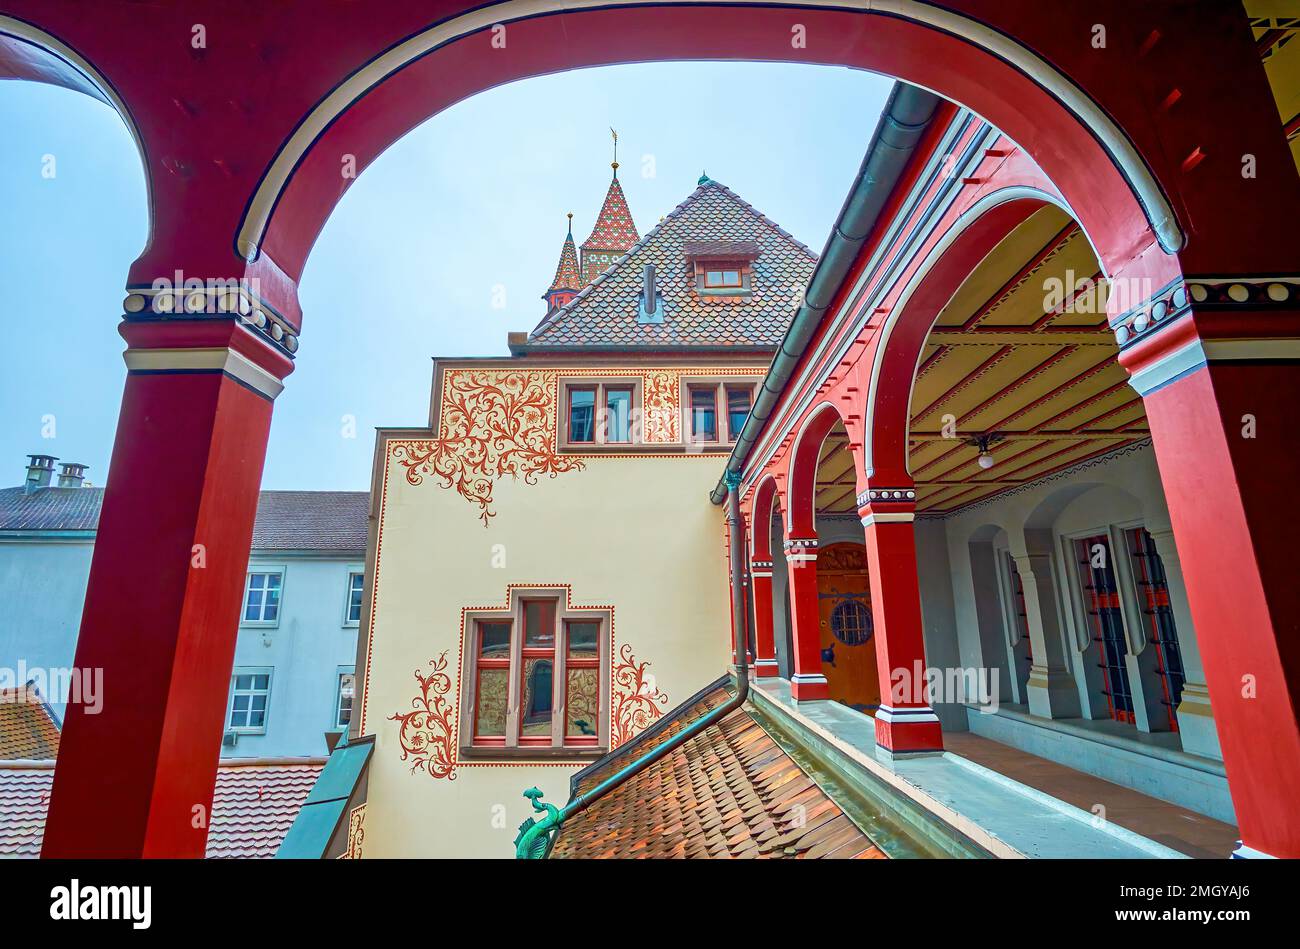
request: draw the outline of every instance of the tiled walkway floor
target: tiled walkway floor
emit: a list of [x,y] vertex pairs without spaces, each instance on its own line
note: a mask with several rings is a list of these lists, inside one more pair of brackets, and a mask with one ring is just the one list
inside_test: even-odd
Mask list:
[[1089,812],[1098,804],[1104,805],[1106,818],[1125,828],[1190,856],[1204,858],[1226,858],[1235,849],[1239,834],[1236,827],[1011,747],[970,733],[945,731],[944,742],[946,750]]

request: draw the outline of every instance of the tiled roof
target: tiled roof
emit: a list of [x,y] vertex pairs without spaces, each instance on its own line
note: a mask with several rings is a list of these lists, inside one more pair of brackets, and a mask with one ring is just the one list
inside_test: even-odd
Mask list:
[[624,195],[621,185],[616,176],[612,180],[596,222],[590,235],[582,246],[584,250],[606,250],[623,251],[630,247],[638,240],[639,236]]
[[0,689],[0,759],[13,759],[34,760],[52,758],[57,754],[59,743],[59,729],[43,699],[34,688],[19,687],[12,689]]
[[[367,538],[368,492],[312,491],[263,491],[260,495],[252,545],[254,549],[285,550],[319,550],[364,552]],[[104,488],[42,488],[28,494],[20,487],[0,489],[0,530],[70,530],[93,531],[97,528]]]
[[[742,706],[565,822],[559,831],[550,855],[556,858],[642,857],[767,858],[881,858],[885,856]],[[577,790],[585,792],[641,754],[646,753],[728,698],[727,689],[722,685],[670,712],[650,737],[619,749],[577,776]]]
[[97,527],[104,489],[91,487],[73,488],[46,487],[28,494],[22,487],[0,489],[0,530],[36,530],[93,531]]
[[[694,192],[572,301],[546,317],[530,335],[528,348],[583,346],[776,346],[780,341],[814,268],[816,257],[812,251],[717,181],[706,179]],[[687,242],[755,243],[761,252],[752,265],[752,292],[748,298],[702,299],[695,288],[686,252]],[[655,263],[657,287],[662,295],[663,323],[637,323],[643,265]]]
[[[254,764],[224,763],[219,767],[206,852],[206,857],[271,857],[275,853],[325,764],[314,759],[298,763],[274,763]],[[34,767],[0,768],[0,857],[39,857],[53,774],[53,762]]]
[[554,279],[547,293],[557,290],[579,290],[582,286],[582,278],[577,253],[572,234],[570,229],[562,246],[562,251]]
[[368,492],[316,491],[264,491],[260,494],[252,544],[253,549],[365,551],[369,505]]

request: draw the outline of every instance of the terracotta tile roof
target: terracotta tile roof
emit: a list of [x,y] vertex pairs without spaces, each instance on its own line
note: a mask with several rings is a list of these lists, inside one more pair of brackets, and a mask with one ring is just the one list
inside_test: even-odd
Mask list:
[[[742,707],[626,782],[562,825],[550,854],[554,858],[641,857],[881,858],[885,856]],[[728,690],[721,685],[670,712],[652,734],[617,750],[575,777],[576,790],[585,791],[727,700]]]
[[12,689],[0,689],[0,759],[38,760],[52,758],[57,755],[59,743],[59,728],[44,700],[34,688],[21,687]]
[[[571,302],[548,315],[530,335],[528,349],[581,346],[710,347],[743,346],[776,347],[796,310],[798,301],[814,269],[816,254],[720,183],[707,178],[698,188],[608,269],[590,283]],[[694,287],[685,246],[698,242],[753,243],[762,251],[752,265],[752,291],[749,297],[703,300]],[[643,265],[654,262],[663,309],[663,323],[637,323]]]
[[[367,492],[324,491],[264,491],[260,494],[252,544],[253,549],[350,551],[361,554],[365,551],[369,503]],[[0,489],[0,530],[25,531],[96,531],[103,498],[104,488],[42,488],[29,494],[19,487]]]
[[583,250],[625,251],[638,241],[639,236],[619,181],[615,175],[612,180],[603,204],[591,233],[582,246]]
[[[324,765],[324,760],[310,759],[300,763],[222,764],[218,771],[206,857],[273,857]],[[0,768],[0,857],[39,857],[53,774],[53,761],[36,767]]]

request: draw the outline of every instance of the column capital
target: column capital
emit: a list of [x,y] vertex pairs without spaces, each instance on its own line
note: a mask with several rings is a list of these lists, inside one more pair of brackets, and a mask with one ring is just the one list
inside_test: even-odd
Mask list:
[[160,319],[125,319],[118,331],[129,346],[123,356],[130,375],[219,373],[272,401],[283,388],[283,380],[293,371],[294,361],[291,354],[251,327],[242,318],[201,316]]
[[[1273,275],[1179,276],[1152,293],[1133,291],[1113,294],[1109,322],[1120,348],[1119,361],[1128,370],[1133,388],[1143,396],[1214,361],[1300,361],[1300,274],[1277,274]],[[1142,278],[1132,278],[1142,287]]]
[[913,485],[894,487],[871,487],[857,495],[856,501],[861,522],[865,526],[889,522],[910,523],[915,519],[916,499],[916,491]]

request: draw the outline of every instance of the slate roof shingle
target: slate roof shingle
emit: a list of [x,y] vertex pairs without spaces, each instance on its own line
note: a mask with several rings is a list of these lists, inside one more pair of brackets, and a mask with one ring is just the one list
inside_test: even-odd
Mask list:
[[[683,347],[778,346],[816,264],[816,254],[719,182],[706,178],[692,194],[566,305],[545,317],[529,336],[528,350],[583,346]],[[752,291],[747,299],[703,300],[695,288],[685,248],[688,242],[731,244],[756,243],[760,252],[753,264]],[[654,262],[663,304],[663,323],[637,323],[643,265]]]
[[[260,493],[252,544],[253,549],[276,550],[321,550],[364,553],[368,529],[369,497],[367,492],[345,491],[264,491]],[[69,488],[46,487],[27,494],[20,487],[0,489],[0,531],[95,531],[98,524],[104,489],[95,487]]]
[[[265,858],[274,855],[324,766],[323,759],[305,759],[300,763],[257,763],[224,762],[219,766],[206,851],[206,857]],[[54,772],[53,761],[36,766],[17,768],[0,767],[0,857],[39,857]]]
[[[554,858],[885,858],[884,854],[742,707],[633,777],[566,822],[557,834],[550,856]],[[720,685],[700,698],[691,700],[666,715],[653,739],[617,750],[577,776],[577,790],[586,791],[638,756],[647,752],[729,698],[727,687]]]
[[46,704],[35,688],[21,687],[10,689],[0,689],[0,759],[40,760],[56,757],[59,745],[59,729]]

